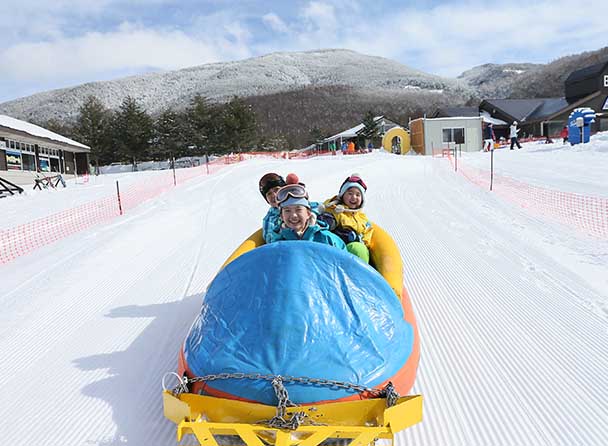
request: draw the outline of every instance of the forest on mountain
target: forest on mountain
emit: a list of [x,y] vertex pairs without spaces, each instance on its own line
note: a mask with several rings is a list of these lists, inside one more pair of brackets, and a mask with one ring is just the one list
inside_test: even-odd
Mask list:
[[513,84],[510,98],[539,98],[562,97],[565,95],[564,86],[566,80],[572,72],[585,67],[608,61],[608,46],[595,51],[584,52],[579,54],[562,57],[538,68],[524,73]]
[[[40,119],[48,114],[36,115],[36,107],[30,104],[30,121],[86,144],[92,148],[92,158],[102,163],[133,160],[160,159],[176,156],[199,155],[203,153],[223,153],[247,150],[286,150],[302,148],[360,123],[366,114],[382,115],[404,126],[412,119],[432,114],[438,107],[476,105],[487,98],[539,98],[564,96],[564,82],[572,71],[608,60],[608,46],[599,50],[563,57],[548,64],[485,64],[467,71],[457,78],[460,84],[450,84],[445,90],[432,76],[425,80],[424,88],[417,86],[422,75],[401,68],[394,62],[350,52],[322,52],[322,57],[348,57],[348,61],[362,63],[367,67],[380,62],[395,80],[380,82],[381,75],[377,66],[373,77],[375,84],[368,88],[362,87],[363,79],[357,78],[357,84],[310,84],[284,91],[249,94],[222,101],[199,94],[150,109],[144,100],[126,88],[120,106],[110,107],[106,98],[91,94],[77,102],[76,88],[67,92],[78,109],[68,117]],[[282,56],[271,56],[273,70],[282,62]],[[138,85],[139,78],[124,85]],[[21,102],[27,104],[34,100],[33,96]],[[119,103],[112,88],[113,103]],[[303,57],[309,59],[315,56],[306,52]],[[46,102],[43,109],[50,107],[51,102]],[[400,78],[401,70],[408,78]],[[317,66],[316,76],[322,72]],[[233,63],[233,69],[241,65]]]

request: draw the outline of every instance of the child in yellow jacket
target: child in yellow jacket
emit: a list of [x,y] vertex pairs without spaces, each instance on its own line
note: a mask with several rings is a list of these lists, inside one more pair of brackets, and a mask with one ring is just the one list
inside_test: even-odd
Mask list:
[[348,251],[369,263],[369,250],[373,229],[371,222],[362,210],[365,202],[366,185],[358,174],[351,174],[342,184],[337,195],[325,201],[318,209],[320,220],[325,221],[330,225],[330,230],[342,238]]

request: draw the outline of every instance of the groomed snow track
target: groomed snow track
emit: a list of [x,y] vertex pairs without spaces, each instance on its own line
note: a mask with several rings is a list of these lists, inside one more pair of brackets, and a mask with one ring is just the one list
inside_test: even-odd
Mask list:
[[267,171],[296,172],[309,187],[313,199],[330,197],[347,173],[360,172],[369,186],[367,213],[394,237],[404,257],[406,282],[417,316],[421,339],[421,362],[414,392],[425,395],[424,422],[399,435],[398,444],[438,446],[537,445],[605,446],[608,430],[608,296],[594,278],[606,269],[608,242],[585,237],[516,208],[454,174],[445,161],[421,157],[405,158],[375,154],[352,158],[332,157],[302,161],[253,160],[231,166],[212,176],[197,178],[143,205],[122,218],[42,248],[0,268],[0,354],[0,390],[2,394],[0,437],[6,445],[175,445],[174,426],[162,416],[160,377],[176,366],[178,348],[200,306],[206,286],[233,248],[259,225],[266,207],[256,188],[258,178]]

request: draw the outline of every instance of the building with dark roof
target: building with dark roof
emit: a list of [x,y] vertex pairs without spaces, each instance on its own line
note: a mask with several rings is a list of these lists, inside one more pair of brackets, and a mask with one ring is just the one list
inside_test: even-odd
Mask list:
[[[537,98],[535,99],[488,99],[483,101],[479,106],[480,110],[488,112],[492,117],[500,119],[510,124],[516,120],[523,136],[535,135],[537,136],[558,134],[563,126],[563,122],[552,122],[547,119],[568,105],[567,101],[563,98]],[[498,136],[507,136],[507,127],[500,132],[501,129],[494,129]]]
[[[591,125],[591,132],[608,130],[608,61],[583,68],[575,71],[570,74],[565,83],[565,98],[510,99],[486,99],[479,105],[480,111],[485,111],[493,117],[511,123],[516,120],[523,136],[556,136],[567,122],[568,118],[573,110],[580,107],[588,107],[596,111],[596,122]],[[495,133],[499,136],[507,136],[502,133],[507,130],[495,126]]]
[[586,67],[575,71],[571,73],[565,82],[565,95],[568,102],[573,103],[578,101],[600,90],[608,88],[608,60],[601,63]]

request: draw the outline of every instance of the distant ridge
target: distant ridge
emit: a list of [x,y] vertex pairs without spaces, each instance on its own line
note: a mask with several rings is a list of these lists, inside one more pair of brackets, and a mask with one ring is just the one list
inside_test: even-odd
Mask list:
[[274,53],[259,57],[238,61],[207,64],[180,70],[133,76],[109,81],[93,82],[73,87],[44,92],[0,104],[0,112],[21,119],[44,122],[50,119],[64,120],[73,118],[86,97],[94,94],[110,109],[116,109],[127,95],[134,97],[145,107],[148,112],[154,114],[169,106],[179,109],[187,105],[197,93],[214,101],[225,101],[235,95],[246,97],[266,95],[303,89],[309,87],[326,87],[343,86],[371,94],[402,93],[429,93],[438,94],[449,93],[464,101],[473,96],[475,92],[465,82],[433,75],[411,68],[392,60],[341,49],[324,50],[288,53]]

